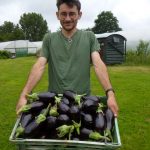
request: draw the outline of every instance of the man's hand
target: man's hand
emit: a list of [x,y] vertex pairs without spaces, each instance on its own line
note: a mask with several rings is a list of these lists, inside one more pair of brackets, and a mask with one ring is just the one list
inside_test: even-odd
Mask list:
[[19,115],[19,113],[18,113],[20,108],[26,104],[27,102],[27,100],[25,96],[24,96],[20,97],[20,98],[17,104],[16,109],[16,114]]
[[110,109],[111,109],[114,114],[115,118],[116,116],[117,118],[118,114],[119,109],[116,101],[115,96],[113,92],[109,92],[108,97],[107,104]]

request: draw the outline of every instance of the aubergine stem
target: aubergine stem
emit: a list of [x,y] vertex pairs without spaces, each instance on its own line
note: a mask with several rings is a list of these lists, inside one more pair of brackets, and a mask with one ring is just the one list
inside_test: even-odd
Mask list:
[[51,104],[49,102],[49,104],[43,113],[38,115],[36,119],[36,123],[39,124],[44,121],[46,120],[46,115],[48,114]]
[[81,97],[87,95],[85,94],[80,95],[76,94],[74,98],[76,103],[80,106],[81,98]]
[[28,102],[32,102],[38,100],[39,98],[37,93],[33,93],[31,94],[26,94],[26,98],[30,101]]
[[21,126],[21,122],[19,125],[19,127],[17,127],[16,132],[16,136],[15,134],[16,138],[23,133],[25,129]]
[[74,127],[75,126],[71,125],[68,137],[69,140],[71,140],[71,135],[74,131]]
[[22,112],[28,112],[26,111],[30,110],[31,106],[31,104],[25,104],[27,105],[23,105],[17,112],[17,114],[20,114]]
[[110,130],[108,129],[107,128],[104,132],[104,136],[109,138],[111,142],[112,141],[113,143],[113,138]]
[[102,108],[106,106],[102,103],[98,103],[98,107],[96,111],[98,113],[102,113],[104,115]]
[[89,136],[90,139],[97,140],[97,141],[102,139],[110,141],[111,140],[107,137],[101,135],[100,133],[96,132],[91,132]]
[[49,112],[49,115],[55,117],[56,117],[60,114],[57,112],[57,104],[52,107],[51,108]]
[[55,103],[58,104],[61,102],[61,98],[56,96],[55,97]]
[[80,135],[80,130],[81,124],[81,120],[80,123],[78,123],[73,120],[72,120],[74,128],[76,129],[78,135]]
[[63,125],[55,129],[60,133],[56,135],[58,135],[58,137],[62,138],[63,137],[67,134],[69,134],[69,140],[71,136],[71,134],[74,130],[74,126],[72,125]]
[[58,94],[57,93],[58,97],[63,97],[63,94]]

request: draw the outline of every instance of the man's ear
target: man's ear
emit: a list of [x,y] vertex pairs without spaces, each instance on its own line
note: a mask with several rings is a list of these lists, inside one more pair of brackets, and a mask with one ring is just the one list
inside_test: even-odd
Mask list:
[[57,19],[60,20],[59,17],[59,13],[57,11],[56,13]]
[[79,20],[82,16],[82,12],[80,10],[79,14],[79,18],[78,18]]

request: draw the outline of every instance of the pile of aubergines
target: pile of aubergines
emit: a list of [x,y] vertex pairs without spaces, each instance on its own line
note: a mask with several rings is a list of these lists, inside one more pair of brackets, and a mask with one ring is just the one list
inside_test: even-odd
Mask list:
[[27,94],[26,96],[28,101],[27,104],[22,107],[18,112],[21,115],[19,123],[15,133],[15,138],[39,139],[52,139],[63,140],[90,141],[113,142],[114,116],[111,110],[101,100],[101,97],[92,95],[79,95],[72,91],[67,90],[62,94],[58,94],[54,92],[47,92]]

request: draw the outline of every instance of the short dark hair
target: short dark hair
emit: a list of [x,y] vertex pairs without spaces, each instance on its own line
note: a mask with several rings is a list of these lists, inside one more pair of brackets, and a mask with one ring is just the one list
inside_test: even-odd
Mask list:
[[81,8],[81,4],[79,0],[57,0],[57,4],[56,5],[59,11],[59,9],[60,5],[64,3],[66,3],[68,6],[73,7],[73,5],[76,5],[79,12]]

